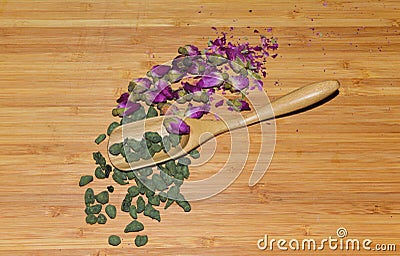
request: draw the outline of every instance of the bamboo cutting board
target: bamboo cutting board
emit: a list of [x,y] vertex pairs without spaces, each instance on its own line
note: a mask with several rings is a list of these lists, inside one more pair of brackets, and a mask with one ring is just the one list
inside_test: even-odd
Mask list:
[[[400,248],[400,124],[400,58],[399,1],[231,1],[176,1],[168,3],[161,1],[31,1],[0,1],[0,167],[0,255],[276,255],[398,255]],[[265,88],[271,100],[305,84],[326,79],[339,79],[342,85],[338,96],[318,108],[276,121],[276,145],[271,164],[264,178],[254,188],[247,185],[260,148],[260,125],[250,127],[250,153],[243,172],[231,186],[221,193],[209,199],[193,202],[191,213],[184,213],[176,205],[161,213],[161,224],[142,217],[150,241],[143,249],[133,246],[134,237],[122,234],[129,217],[122,215],[102,226],[85,224],[83,201],[84,189],[77,186],[80,175],[91,174],[96,169],[90,154],[99,149],[92,141],[113,119],[111,112],[117,97],[126,90],[129,81],[144,74],[153,65],[168,61],[175,56],[178,47],[188,43],[206,47],[207,40],[216,37],[212,25],[225,32],[232,26],[235,37],[254,41],[259,36],[252,31],[273,28],[267,35],[277,37],[280,45],[277,58],[267,63],[269,77],[264,80]],[[372,240],[371,249],[378,244],[395,244],[397,251],[348,251],[326,247],[315,252],[273,249],[262,251],[257,248],[257,241],[267,235],[271,239],[321,240],[330,236],[337,238],[336,230],[341,227],[347,230],[347,239]],[[225,135],[217,140],[216,154],[207,164],[191,168],[191,179],[207,178],[222,165],[229,154],[230,136]],[[110,234],[122,235],[123,244],[112,249],[106,242]],[[117,186],[110,200],[118,206],[127,188]],[[95,181],[92,186],[96,191],[104,190],[112,181]],[[100,149],[105,153],[105,143]]]

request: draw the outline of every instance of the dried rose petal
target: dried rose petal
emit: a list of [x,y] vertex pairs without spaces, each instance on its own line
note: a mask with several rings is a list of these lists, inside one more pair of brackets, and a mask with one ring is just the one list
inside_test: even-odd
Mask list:
[[164,75],[168,73],[171,68],[170,66],[164,65],[157,65],[153,67],[150,72],[151,76],[154,77],[160,78],[164,76]]
[[222,83],[223,85],[224,80],[221,73],[215,71],[215,72],[208,73],[208,74],[201,77],[201,78],[197,84],[198,87],[202,88],[206,88],[219,87]]
[[126,92],[124,93],[117,99],[117,103],[119,103],[117,108],[125,108],[129,98],[130,94]]
[[145,100],[146,104],[151,105],[151,104],[155,104],[163,102],[166,102],[167,98],[166,97],[163,93],[156,91],[150,91],[145,94]]
[[125,110],[123,114],[123,116],[126,116],[131,114],[138,110],[141,106],[142,105],[138,103],[128,102]]
[[236,76],[232,76],[230,77],[230,81],[233,87],[237,90],[241,91],[247,88],[248,88],[249,84],[249,80],[246,76],[240,75]]
[[166,129],[169,133],[177,134],[181,135],[182,134],[188,134],[190,131],[190,127],[181,119],[177,117],[169,117],[164,119],[163,124]]
[[215,103],[215,107],[219,107],[223,105],[224,104],[224,100],[223,99]]
[[210,109],[210,105],[206,104],[205,104],[201,106],[195,106],[195,107],[190,104],[189,105],[186,111],[185,116],[192,118],[200,119],[203,115],[208,113]]

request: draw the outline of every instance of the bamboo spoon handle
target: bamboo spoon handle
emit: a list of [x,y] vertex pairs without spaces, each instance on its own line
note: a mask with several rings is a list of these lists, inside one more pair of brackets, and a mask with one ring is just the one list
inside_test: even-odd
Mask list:
[[226,121],[229,129],[236,129],[279,116],[287,114],[310,106],[326,98],[339,89],[339,82],[336,80],[329,80],[327,81],[319,82],[304,86],[276,100],[270,104],[261,108],[257,112],[253,112],[243,116],[243,118]]

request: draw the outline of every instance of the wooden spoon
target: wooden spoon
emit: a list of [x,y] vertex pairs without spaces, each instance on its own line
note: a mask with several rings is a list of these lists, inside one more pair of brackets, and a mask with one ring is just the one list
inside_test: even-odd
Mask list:
[[[273,118],[281,116],[310,106],[324,99],[332,94],[339,89],[339,82],[334,80],[315,83],[305,86],[293,91],[286,95],[276,100],[269,105],[263,107],[256,112],[253,111],[242,116],[244,118],[222,121],[187,118],[184,120],[190,127],[190,133],[182,136],[180,143],[177,147],[173,148],[167,153],[162,152],[156,153],[152,159],[146,160],[141,159],[135,162],[127,163],[122,155],[114,156],[109,153],[110,162],[118,169],[127,171],[149,166],[164,162],[170,159],[175,159],[185,155],[205,142],[214,137],[230,130],[240,128]],[[140,139],[145,131],[159,131],[163,126],[163,121],[166,116],[160,116],[126,124],[115,129],[110,136],[108,144],[108,148],[115,143],[121,142],[127,137],[135,137]]]

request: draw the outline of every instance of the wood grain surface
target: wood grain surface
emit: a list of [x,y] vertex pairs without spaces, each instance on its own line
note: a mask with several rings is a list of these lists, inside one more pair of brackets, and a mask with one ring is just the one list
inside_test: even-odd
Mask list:
[[[400,1],[395,1],[190,1],[98,1],[2,0],[0,4],[0,190],[0,255],[293,255],[398,255],[400,250],[400,29]],[[243,172],[231,186],[216,196],[192,203],[192,212],[185,213],[175,205],[161,213],[161,224],[142,217],[150,241],[145,247],[137,248],[133,245],[134,236],[122,234],[129,217],[122,215],[104,225],[86,225],[83,200],[84,188],[78,188],[79,176],[92,173],[95,167],[90,153],[99,149],[92,141],[115,119],[110,115],[116,99],[126,88],[131,79],[142,76],[153,65],[168,61],[175,56],[178,47],[187,44],[205,46],[208,39],[216,36],[212,26],[223,32],[234,26],[233,35],[243,40],[256,41],[258,36],[253,29],[278,38],[278,58],[267,62],[268,76],[263,82],[271,100],[305,84],[328,79],[338,79],[341,83],[340,94],[325,104],[309,111],[277,120],[275,151],[268,172],[256,186],[249,187],[248,182],[260,145],[260,125],[250,127],[250,155]],[[335,237],[338,227],[346,227],[350,239],[372,239],[372,248],[378,244],[396,244],[396,251],[351,251],[325,248],[316,252],[287,250],[260,251],[256,242],[267,234],[270,239],[313,239],[319,241],[330,236]],[[191,168],[191,180],[207,177],[220,168],[230,151],[230,136],[225,135],[217,140],[216,154],[204,165]],[[123,244],[112,249],[106,242],[110,234],[122,235]],[[110,201],[119,205],[127,188],[117,186]],[[94,190],[100,191],[113,182],[109,180],[92,182]],[[105,153],[105,144],[99,148]]]

